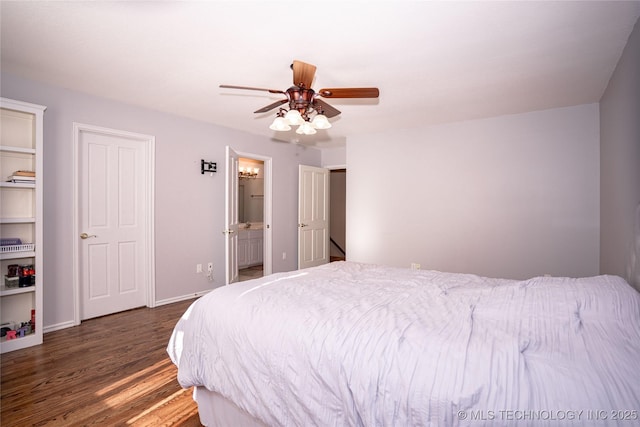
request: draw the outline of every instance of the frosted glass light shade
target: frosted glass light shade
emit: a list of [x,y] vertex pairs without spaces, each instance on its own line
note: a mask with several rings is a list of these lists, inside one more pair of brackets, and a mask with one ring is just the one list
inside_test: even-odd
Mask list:
[[328,120],[326,116],[322,114],[317,114],[313,119],[311,123],[316,129],[328,129],[332,127],[331,123]]
[[286,131],[291,130],[291,128],[288,123],[286,119],[282,117],[276,117],[272,124],[268,127],[272,130],[277,131]]
[[311,135],[317,133],[316,129],[314,127],[310,122],[304,121],[303,122],[298,128],[296,131],[297,134]]
[[287,112],[284,117],[288,124],[293,125],[301,125],[304,121],[299,111],[295,110],[292,109]]

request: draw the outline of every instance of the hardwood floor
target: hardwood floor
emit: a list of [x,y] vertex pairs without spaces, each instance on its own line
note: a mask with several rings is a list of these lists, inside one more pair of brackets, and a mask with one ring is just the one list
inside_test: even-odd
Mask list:
[[244,281],[253,279],[263,277],[263,265],[254,266],[245,268],[239,270],[238,281]]
[[165,350],[171,333],[177,321],[193,300],[153,308],[142,308],[86,321],[79,326],[45,334],[43,345],[1,355],[1,402],[0,423],[3,427],[16,426],[86,426],[90,425],[111,426],[127,425],[140,426],[200,426],[196,403],[192,399],[192,390],[182,390],[176,379],[177,370],[170,360]]

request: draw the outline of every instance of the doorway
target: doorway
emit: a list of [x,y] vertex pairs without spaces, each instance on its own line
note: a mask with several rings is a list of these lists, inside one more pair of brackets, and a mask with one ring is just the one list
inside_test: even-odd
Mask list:
[[329,262],[346,261],[346,167],[334,167],[322,168],[300,165],[299,169],[298,248],[298,268],[302,269]]
[[245,157],[239,157],[239,178],[237,199],[238,203],[238,224],[239,222],[237,251],[238,257],[238,282],[258,278],[264,276],[264,161]]
[[226,284],[230,284],[238,281],[247,280],[272,274],[272,233],[271,229],[272,211],[272,158],[250,153],[237,152],[227,145],[227,156],[226,223],[225,229],[226,241]]
[[329,224],[330,252],[330,262],[346,260],[346,168],[330,169],[330,219]]

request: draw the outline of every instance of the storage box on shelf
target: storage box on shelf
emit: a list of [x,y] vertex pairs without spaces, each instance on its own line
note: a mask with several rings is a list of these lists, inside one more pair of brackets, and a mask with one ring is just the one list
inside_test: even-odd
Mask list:
[[42,272],[42,228],[43,208],[42,204],[43,122],[45,107],[4,98],[0,98],[0,238],[3,242],[0,246],[0,270],[4,276],[0,286],[0,321],[3,335],[0,339],[0,352],[4,353],[42,343],[43,276],[35,273]]

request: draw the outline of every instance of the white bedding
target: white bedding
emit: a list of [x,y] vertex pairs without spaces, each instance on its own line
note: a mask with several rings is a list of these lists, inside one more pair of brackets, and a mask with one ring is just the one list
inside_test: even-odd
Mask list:
[[195,302],[176,325],[167,350],[178,369],[178,380],[183,387],[202,386],[223,396],[268,425],[296,426],[547,425],[636,425],[640,420],[640,294],[619,277],[603,276],[580,279],[540,277],[524,281],[485,278],[472,275],[401,269],[347,262],[339,262],[294,272],[277,274],[216,289]]

